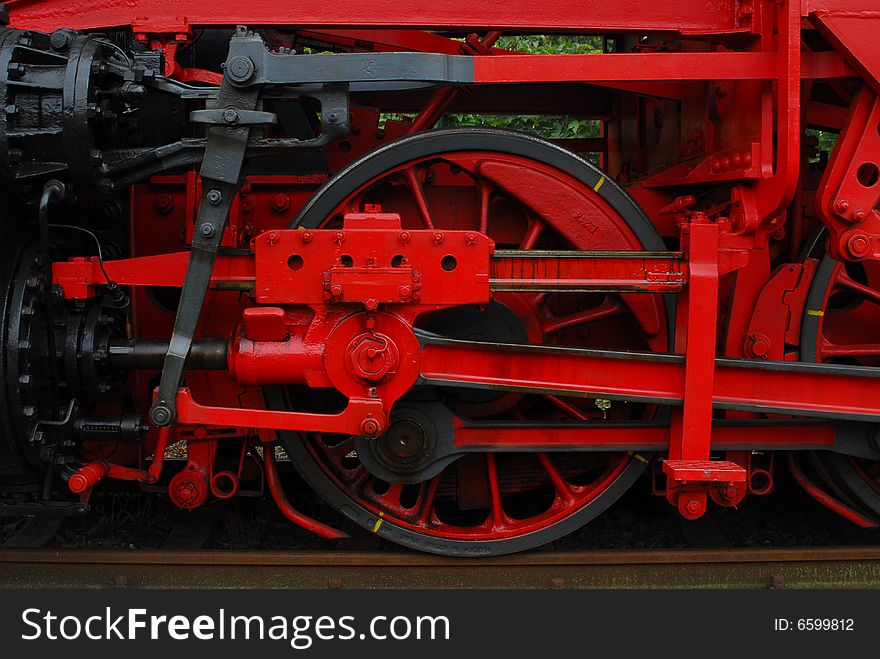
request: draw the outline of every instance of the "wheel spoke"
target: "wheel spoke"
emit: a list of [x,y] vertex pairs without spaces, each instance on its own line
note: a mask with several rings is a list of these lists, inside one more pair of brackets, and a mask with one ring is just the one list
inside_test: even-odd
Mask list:
[[854,357],[869,356],[880,356],[880,344],[876,343],[854,344],[840,345],[830,342],[827,338],[823,337],[821,347],[822,356],[826,358]]
[[852,290],[862,295],[870,301],[880,305],[880,292],[870,287],[853,280],[845,270],[841,268],[837,276],[837,284],[842,287]]
[[546,336],[574,327],[620,315],[624,312],[624,307],[617,299],[608,297],[599,305],[592,308],[558,317],[547,317],[541,325]]
[[426,483],[423,482],[419,499],[419,504],[416,522],[426,525],[433,519],[434,504],[442,477],[442,472]]
[[489,211],[492,189],[487,183],[480,181],[478,184],[480,199],[480,217],[479,230],[483,235],[488,234],[488,221]]
[[534,218],[529,216],[526,230],[519,247],[522,250],[526,250],[533,249],[545,227],[543,222]]
[[496,459],[494,453],[486,453],[487,475],[491,498],[491,518],[494,528],[500,528],[505,526],[506,518],[503,508],[500,489],[500,482],[498,477]]
[[538,460],[549,477],[560,500],[564,503],[571,503],[575,498],[569,485],[552,461],[546,453],[537,453]]
[[545,395],[544,398],[572,418],[583,421],[590,420],[591,417],[582,410],[563,398],[553,395]]
[[414,167],[408,167],[403,171],[409,188],[410,188],[418,208],[420,216],[426,229],[433,229],[434,227],[427,201],[422,184]]

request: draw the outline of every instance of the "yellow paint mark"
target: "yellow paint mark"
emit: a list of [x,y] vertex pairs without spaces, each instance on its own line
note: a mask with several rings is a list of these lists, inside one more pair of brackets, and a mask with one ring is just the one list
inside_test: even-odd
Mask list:
[[384,512],[380,512],[379,514],[379,518],[373,528],[373,533],[377,533],[383,522]]
[[603,175],[592,189],[597,193],[604,184],[606,180],[606,179]]
[[649,463],[648,459],[643,456],[639,454],[635,454],[634,457],[638,460],[643,463]]
[[821,310],[808,309],[806,313],[808,314],[808,315],[821,317],[824,316],[824,312]]

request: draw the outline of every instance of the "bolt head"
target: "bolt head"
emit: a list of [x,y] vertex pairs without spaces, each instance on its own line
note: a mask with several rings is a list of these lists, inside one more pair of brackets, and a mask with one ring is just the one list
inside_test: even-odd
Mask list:
[[163,214],[167,214],[173,210],[175,206],[174,200],[172,196],[168,194],[161,194],[156,197],[154,204],[157,211]]
[[701,509],[700,502],[695,499],[691,499],[693,500],[688,501],[686,505],[686,509],[688,513],[695,515],[699,513]]
[[223,113],[223,118],[226,123],[231,124],[237,124],[239,121],[239,115],[237,111],[233,108],[227,108]]
[[288,195],[281,193],[277,193],[272,199],[271,205],[273,210],[278,213],[282,213],[289,209],[290,205],[290,199]]
[[172,417],[170,409],[162,405],[158,405],[151,410],[150,417],[155,426],[163,427],[169,425]]
[[380,426],[377,420],[370,418],[363,419],[361,426],[361,431],[363,436],[372,438],[377,436],[380,431]]
[[189,503],[196,499],[197,493],[195,487],[190,483],[185,483],[179,487],[176,494],[178,499],[183,502]]
[[214,205],[218,205],[223,199],[222,194],[219,190],[215,189],[211,189],[207,194],[207,199],[210,204]]
[[226,66],[226,72],[231,81],[238,83],[244,83],[250,80],[253,76],[255,72],[255,64],[249,57],[239,55],[230,59]]
[[858,258],[862,257],[867,254],[870,248],[870,244],[868,238],[864,234],[858,233],[849,238],[846,243],[847,249],[851,256]]
[[73,35],[69,30],[63,29],[54,31],[50,38],[50,42],[53,49],[60,51],[65,50],[70,46],[73,40]]
[[199,227],[199,231],[200,235],[206,238],[212,237],[215,233],[215,227],[209,223],[204,223]]

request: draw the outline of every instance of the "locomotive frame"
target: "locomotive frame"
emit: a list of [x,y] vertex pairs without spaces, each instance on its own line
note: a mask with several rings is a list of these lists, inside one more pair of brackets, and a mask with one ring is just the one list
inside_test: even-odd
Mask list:
[[[868,0],[682,2],[673,7],[554,0],[474,7],[442,0],[403,14],[399,3],[376,0],[365,17],[357,3],[303,3],[288,11],[262,0],[227,7],[198,0],[181,3],[10,0],[0,54],[6,120],[0,122],[0,157],[13,215],[33,226],[10,239],[3,324],[3,510],[81,509],[104,477],[159,484],[168,445],[185,440],[188,462],[166,485],[173,502],[186,509],[265,484],[289,520],[331,539],[345,534],[294,509],[283,494],[272,447],[279,438],[307,481],[350,519],[397,542],[439,553],[504,553],[548,542],[601,513],[649,466],[656,490],[688,518],[770,492],[780,450],[797,481],[818,501],[862,527],[880,524],[878,341],[871,338],[880,299],[880,159],[880,52],[869,45],[880,16]],[[573,113],[601,120],[601,137],[561,145],[506,131],[434,128],[449,111]],[[604,34],[607,51],[597,54],[521,54],[494,46],[503,33]],[[832,153],[812,164],[807,128],[840,133]],[[204,33],[228,38],[228,54],[194,45]],[[414,116],[380,123],[380,115],[404,111]],[[571,152],[597,153],[598,166]]]

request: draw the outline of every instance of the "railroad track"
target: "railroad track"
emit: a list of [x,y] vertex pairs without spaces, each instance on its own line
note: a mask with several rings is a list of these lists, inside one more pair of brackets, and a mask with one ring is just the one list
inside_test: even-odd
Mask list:
[[830,547],[826,548],[539,552],[492,558],[449,558],[401,552],[310,552],[256,551],[241,552],[209,551],[0,549],[0,588],[280,588],[751,588],[880,587],[880,547]]

